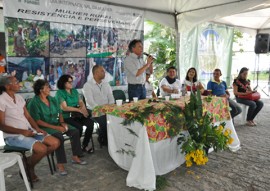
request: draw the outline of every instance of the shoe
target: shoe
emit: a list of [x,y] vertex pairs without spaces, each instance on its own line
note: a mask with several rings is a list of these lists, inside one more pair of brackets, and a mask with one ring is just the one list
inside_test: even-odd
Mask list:
[[68,174],[67,171],[63,170],[64,171],[59,171],[59,175],[62,176],[66,176]]
[[71,159],[72,164],[86,165],[87,163],[87,162],[82,160],[79,162],[72,160]]
[[255,124],[251,121],[247,121],[246,125],[249,126],[255,126]]
[[[34,184],[34,182],[38,182],[39,180],[40,179],[36,176],[34,176],[34,178],[33,176],[31,180]],[[19,175],[22,180],[23,178],[21,171],[19,171]],[[28,181],[30,181],[29,177],[27,176]]]
[[[95,153],[94,152],[93,148],[91,148],[87,150],[87,146],[83,146],[82,150],[83,152],[87,152],[89,154]],[[81,158],[80,155],[79,157]]]

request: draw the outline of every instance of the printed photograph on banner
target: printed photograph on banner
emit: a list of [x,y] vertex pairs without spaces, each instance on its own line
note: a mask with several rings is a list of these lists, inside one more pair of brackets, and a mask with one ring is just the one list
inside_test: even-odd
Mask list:
[[97,64],[103,66],[106,72],[105,75],[105,81],[110,83],[111,86],[120,86],[127,85],[127,79],[124,70],[124,64],[123,66],[124,57],[119,57],[115,58],[88,58],[87,61],[87,65],[89,65],[89,74],[87,78],[87,80],[91,79],[93,77],[92,70],[93,66]]
[[84,25],[79,25],[60,23],[50,23],[50,57],[86,57],[86,48],[88,44],[86,36],[85,27]]
[[49,22],[43,21],[28,20],[13,18],[5,18],[6,33],[8,37],[8,45],[7,52],[8,56],[21,57],[31,56],[34,57],[42,57],[40,56],[49,57]]
[[68,74],[72,76],[73,80],[73,88],[82,88],[83,86],[86,81],[86,71],[90,69],[86,66],[86,59],[84,58],[50,58],[50,61],[46,66],[47,79],[50,85],[52,90],[57,90],[57,82],[60,77],[64,74]]
[[45,65],[49,64],[49,60],[48,58],[38,57],[8,57],[8,73],[13,76],[15,76],[22,86],[20,92],[33,92],[33,88],[32,87],[34,82],[39,79],[46,79],[46,76]]
[[87,57],[90,58],[104,58],[109,57],[107,58],[114,57],[124,57],[126,54],[127,49],[128,51],[128,46],[129,42],[133,39],[143,39],[143,31],[132,30],[111,28],[94,26],[86,26],[86,34],[89,44],[87,48]]

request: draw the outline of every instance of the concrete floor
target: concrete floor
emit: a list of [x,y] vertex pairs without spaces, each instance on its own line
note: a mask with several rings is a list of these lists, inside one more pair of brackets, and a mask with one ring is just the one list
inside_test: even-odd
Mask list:
[[[257,118],[258,126],[254,127],[243,126],[239,125],[239,120],[235,118],[235,127],[241,142],[241,149],[235,153],[228,151],[217,153],[211,153],[209,156],[209,162],[204,166],[194,166],[188,169],[183,165],[171,172],[165,175],[169,185],[163,190],[168,191],[221,191],[225,190],[232,191],[266,191],[270,190],[270,161],[269,157],[270,147],[270,121],[269,117],[270,111],[270,99],[264,99],[265,106]],[[57,174],[51,176],[48,165],[46,157],[38,164],[36,170],[37,174],[41,180],[34,184],[34,191],[127,191],[132,191],[137,189],[127,187],[125,183],[127,172],[119,168],[110,157],[106,148],[99,149],[96,142],[97,151],[94,154],[83,157],[89,164],[86,166],[72,165],[70,161],[66,166],[68,172],[68,176],[62,177]],[[5,170],[6,187],[7,191],[21,191],[25,190],[24,185],[18,174],[18,167],[15,166]],[[66,143],[67,154],[69,158],[71,153],[70,144]]]

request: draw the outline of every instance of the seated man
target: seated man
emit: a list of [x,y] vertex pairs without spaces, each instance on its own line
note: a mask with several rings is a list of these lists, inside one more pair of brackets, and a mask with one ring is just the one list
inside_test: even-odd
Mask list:
[[162,96],[162,97],[167,96],[168,96],[174,93],[176,94],[180,93],[179,91],[181,88],[181,83],[179,79],[176,79],[176,74],[177,70],[174,66],[167,68],[167,76],[161,80],[159,87],[160,88],[160,92]]
[[231,111],[230,111],[232,119],[243,111],[241,109],[238,105],[238,104],[229,98],[230,97],[230,93],[228,92],[226,82],[219,79],[222,74],[220,69],[215,69],[213,73],[213,75],[214,79],[209,81],[207,85],[207,90],[210,91],[211,91],[212,95],[215,95],[221,97],[225,97],[228,99],[230,108],[231,108]]
[[25,162],[29,164],[30,168],[30,175],[33,182],[35,182],[39,180],[34,171],[35,166],[43,157],[52,152],[58,148],[60,143],[57,139],[49,135],[44,131],[40,129],[28,112],[25,106],[25,102],[23,98],[19,95],[15,94],[20,88],[19,82],[15,77],[11,76],[4,76],[0,78],[0,128],[4,133],[4,139],[6,144],[12,146],[25,148],[31,150],[32,154]]
[[[102,81],[105,77],[105,71],[102,65],[95,65],[92,70],[93,76],[93,78],[88,81],[88,82],[84,84],[83,88],[83,92],[86,102],[87,105],[90,110],[94,110],[94,107],[107,104],[111,104],[115,103],[111,87],[110,87],[109,83]],[[107,124],[106,115],[102,116],[94,119],[99,123],[100,127],[99,137],[98,140],[101,146],[102,145],[107,145]]]

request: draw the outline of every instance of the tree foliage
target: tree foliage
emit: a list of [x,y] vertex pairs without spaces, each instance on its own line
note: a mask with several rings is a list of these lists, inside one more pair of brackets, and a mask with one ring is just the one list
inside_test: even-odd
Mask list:
[[148,50],[151,55],[155,55],[156,59],[154,63],[154,79],[156,79],[155,85],[157,85],[158,81],[162,78],[165,72],[167,67],[172,66],[176,66],[176,38],[177,38],[175,29],[170,28],[154,22],[147,20],[145,24],[153,28],[146,34],[144,36],[145,41],[150,41],[150,45],[149,50]]

